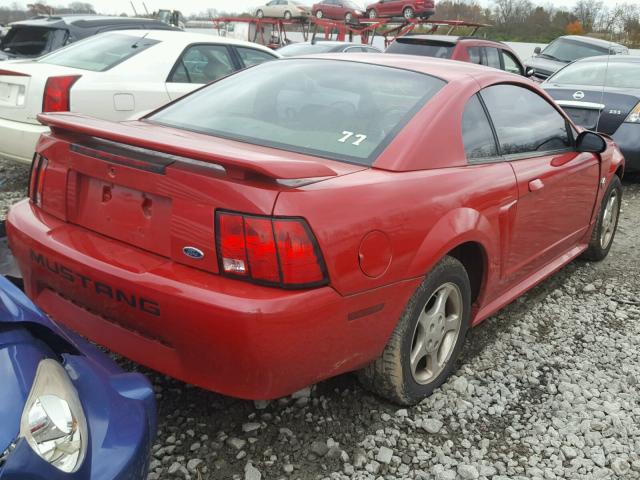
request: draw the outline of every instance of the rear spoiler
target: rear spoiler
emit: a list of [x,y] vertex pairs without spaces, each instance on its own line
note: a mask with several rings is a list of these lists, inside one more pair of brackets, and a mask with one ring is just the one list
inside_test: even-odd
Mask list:
[[277,180],[289,180],[336,176],[338,173],[326,164],[312,157],[299,154],[292,154],[283,152],[283,156],[267,153],[263,147],[210,137],[205,135],[142,122],[132,122],[118,123],[66,112],[60,113],[38,114],[37,118],[43,124],[49,126],[55,135],[83,135],[165,154],[222,166],[230,177],[237,178],[245,178],[249,173]]

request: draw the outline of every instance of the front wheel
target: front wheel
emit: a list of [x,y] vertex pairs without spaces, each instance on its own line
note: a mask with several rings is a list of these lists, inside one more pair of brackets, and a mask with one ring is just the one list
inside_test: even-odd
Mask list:
[[259,18],[263,18],[264,16],[264,12],[262,10],[258,10],[256,13],[256,17]]
[[596,261],[603,260],[608,254],[613,242],[617,228],[622,197],[622,185],[619,177],[615,174],[603,198],[596,224],[594,227],[588,249],[583,253],[582,257],[587,260]]
[[321,19],[323,18],[323,12],[321,10],[317,10],[315,16],[316,14],[316,18]]
[[345,14],[345,22],[347,23],[351,23],[353,19],[353,17],[352,13],[349,12]]
[[414,18],[415,14],[413,9],[409,7],[408,7],[404,9],[403,14],[404,18],[406,19],[410,19]]
[[367,13],[368,18],[373,19],[377,18],[377,14],[375,10],[371,9],[373,10],[369,10]]
[[291,20],[292,16],[291,12],[287,11],[284,14],[284,19],[287,20]]
[[455,258],[447,256],[428,274],[407,305],[383,352],[382,356],[359,372],[359,377],[364,386],[383,397],[399,404],[408,405],[416,404],[429,395],[444,382],[453,370],[461,349],[470,323],[471,293],[469,278],[464,266]]

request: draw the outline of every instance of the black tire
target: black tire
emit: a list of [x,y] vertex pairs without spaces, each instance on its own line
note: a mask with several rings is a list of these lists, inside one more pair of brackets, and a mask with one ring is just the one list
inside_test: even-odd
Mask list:
[[259,18],[264,18],[264,12],[261,10],[257,10],[256,13],[256,17]]
[[[414,405],[427,397],[448,378],[454,368],[470,324],[471,290],[468,274],[461,262],[454,258],[448,256],[443,258],[425,278],[409,301],[394,330],[381,356],[376,360],[358,372],[359,378],[364,387],[393,402],[403,405]],[[414,378],[409,359],[413,344],[414,336],[420,315],[430,304],[430,300],[438,290],[446,284],[453,284],[458,287],[462,302],[462,311],[459,331],[449,357],[444,363],[443,369],[430,383],[418,383]]]
[[[588,249],[582,254],[581,258],[591,261],[601,261],[608,255],[614,240],[617,229],[619,217],[619,213],[622,201],[622,185],[619,177],[615,174],[604,196],[600,207],[597,220],[593,230]],[[605,220],[605,214],[609,203],[615,194],[616,202],[613,213],[615,216],[610,223]],[[603,230],[612,226],[612,231],[610,237],[603,243]]]
[[345,22],[347,23],[351,23],[353,20],[353,15],[349,12],[348,11],[345,15]]
[[372,9],[367,12],[367,16],[369,19],[373,19],[377,18],[377,14],[375,10]]
[[321,19],[323,18],[323,12],[321,10],[317,10],[315,14],[316,18]]
[[403,17],[406,19],[411,19],[415,17],[415,14],[414,10],[410,7],[406,7],[403,11]]
[[284,15],[284,19],[287,20],[291,20],[292,16],[291,12],[289,11],[285,11]]

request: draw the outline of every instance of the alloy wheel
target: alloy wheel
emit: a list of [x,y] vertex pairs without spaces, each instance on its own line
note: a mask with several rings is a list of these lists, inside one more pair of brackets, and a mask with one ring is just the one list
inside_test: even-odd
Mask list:
[[606,204],[601,225],[600,242],[601,249],[607,249],[613,238],[618,220],[619,210],[619,204],[620,198],[616,190],[612,190],[611,194]]
[[323,18],[323,12],[320,10],[319,9],[316,13],[316,18],[320,19]]
[[459,287],[453,283],[446,283],[437,289],[429,299],[420,314],[413,336],[410,357],[411,372],[414,380],[419,384],[428,384],[435,380],[444,369],[454,350],[461,329],[463,316],[463,298]]
[[404,11],[404,18],[408,19],[412,19],[414,16],[414,12],[411,8],[407,7]]

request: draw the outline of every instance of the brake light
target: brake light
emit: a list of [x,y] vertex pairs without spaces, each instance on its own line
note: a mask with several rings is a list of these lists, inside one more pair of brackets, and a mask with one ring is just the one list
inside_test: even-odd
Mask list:
[[627,118],[626,117],[625,123],[640,123],[640,103],[638,103],[630,113]]
[[72,85],[81,77],[78,75],[73,75],[71,76],[64,76],[50,77],[48,78],[45,86],[42,111],[45,112],[65,112],[70,110],[70,92]]
[[43,191],[46,172],[48,164],[48,160],[44,157],[36,153],[32,162],[29,181],[29,197],[32,203],[40,207],[42,206]]
[[305,288],[323,285],[328,282],[325,265],[314,236],[305,220],[300,218],[284,218],[249,215],[218,211],[216,215],[216,238],[219,267],[222,274],[253,281],[258,283],[286,288]]

